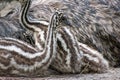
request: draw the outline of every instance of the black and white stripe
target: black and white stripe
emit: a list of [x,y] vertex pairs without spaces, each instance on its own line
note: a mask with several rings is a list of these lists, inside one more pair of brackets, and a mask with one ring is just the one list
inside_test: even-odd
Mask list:
[[[44,49],[41,51],[36,49],[30,45],[26,43],[16,39],[10,38],[4,38],[0,39],[0,70],[5,71],[7,71],[7,74],[15,74],[12,72],[16,72],[16,70],[18,74],[17,75],[25,74],[26,75],[31,75],[28,73],[34,73],[35,70],[36,72],[41,71],[47,69],[50,63],[56,52],[55,48],[56,42],[56,36],[57,32],[56,34],[57,27],[58,25],[56,24],[59,19],[60,18],[58,12],[55,12],[52,17],[50,22],[50,26],[49,24],[48,29],[47,36]],[[44,72],[40,72],[38,73],[42,73]],[[0,76],[2,73],[1,71]],[[57,18],[58,20],[56,20]]]
[[108,70],[109,66],[108,61],[102,57],[104,56],[102,54],[97,51],[91,48],[84,44],[77,41],[76,37],[70,28],[66,27],[63,28],[58,32],[57,37],[57,41],[58,39],[57,44],[58,44],[57,47],[57,55],[56,57],[51,64],[51,67],[56,70],[62,73],[72,73],[91,72],[89,71],[94,72],[106,72]]
[[47,31],[49,23],[46,21],[33,21],[29,20],[29,18],[27,16],[28,11],[32,1],[31,0],[27,0],[23,7],[21,12],[20,15],[19,20],[22,26],[28,29],[28,30],[32,30],[33,32],[34,38],[35,40],[35,44],[37,47],[38,48],[41,50],[43,50],[44,45],[45,41],[47,34],[46,36],[47,32]]
[[[29,20],[29,18],[27,16],[28,11],[31,3],[32,1],[31,0],[27,0],[25,4],[22,9],[21,14],[20,12],[20,17],[19,18],[21,19],[19,19],[22,26],[23,26],[33,31],[40,31],[41,30],[41,26],[47,27],[49,24],[47,21],[33,21]],[[35,25],[39,25],[40,26],[35,26]]]
[[[87,63],[86,64],[86,60],[87,62],[92,64],[91,67],[93,71],[98,71],[98,72],[102,71],[101,72],[108,68],[108,62],[104,59],[102,55],[100,55],[100,53],[94,50],[89,47],[85,47],[84,45],[86,44],[81,45],[81,43],[77,41],[75,32],[73,31],[78,31],[77,33],[79,33],[79,31],[77,30],[73,30],[68,27],[63,27],[65,28],[60,28],[62,29],[58,32],[57,39],[58,41],[57,42],[58,46],[57,44],[57,55],[53,62],[52,62],[51,66],[58,71],[62,72],[63,73],[80,73],[82,70],[83,72],[82,67],[84,67]],[[47,24],[46,23],[48,22],[44,21],[39,21],[39,23],[35,21],[35,22],[28,20],[27,15],[28,10],[30,5],[30,0],[28,0],[27,4],[26,5],[22,11],[23,11],[21,16],[20,17],[21,22],[23,25],[24,26],[34,31],[35,44],[38,48],[39,50],[43,50],[45,46],[44,47],[45,41],[44,41],[46,38],[46,30],[48,29],[45,29]],[[99,66],[95,66],[99,64],[100,64]],[[44,29],[43,27],[39,27],[42,26],[44,26]],[[91,70],[90,68],[87,69]],[[40,26],[38,26],[39,24]],[[95,68],[92,68],[93,67]]]
[[64,27],[58,32],[57,37],[58,42],[57,45],[58,43],[57,48],[57,55],[53,62],[52,62],[51,66],[57,70],[63,73],[76,73],[81,71],[82,59],[82,55],[80,54],[79,47],[75,38],[75,37],[70,29],[66,27]]

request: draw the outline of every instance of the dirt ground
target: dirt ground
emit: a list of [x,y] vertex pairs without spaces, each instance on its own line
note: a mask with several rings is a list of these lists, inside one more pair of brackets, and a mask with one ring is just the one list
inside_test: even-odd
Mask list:
[[18,77],[0,77],[0,80],[120,80],[120,68],[116,68],[114,69],[110,69],[107,73],[97,74],[76,74],[62,75],[52,75],[48,77],[40,78],[32,78]]

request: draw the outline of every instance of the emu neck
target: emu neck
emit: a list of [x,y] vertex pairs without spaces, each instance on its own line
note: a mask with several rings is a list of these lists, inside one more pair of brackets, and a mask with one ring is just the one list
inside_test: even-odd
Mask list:
[[22,26],[25,26],[23,27],[30,29],[28,30],[36,31],[40,31],[40,29],[43,29],[49,25],[50,24],[46,21],[33,21],[29,20],[28,16],[27,16],[29,9],[29,8],[31,4],[31,0],[27,0],[22,9],[21,14],[20,12],[20,17],[19,18],[21,19],[19,19]]

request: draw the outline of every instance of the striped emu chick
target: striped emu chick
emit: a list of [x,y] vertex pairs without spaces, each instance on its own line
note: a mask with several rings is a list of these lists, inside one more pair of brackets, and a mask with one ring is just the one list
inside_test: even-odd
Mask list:
[[[52,68],[58,71],[58,72],[65,73],[80,73],[82,71],[83,67],[84,67],[89,63],[93,64],[90,67],[90,68],[87,67],[88,70],[91,71],[103,72],[103,70],[108,68],[108,64],[106,60],[102,57],[102,55],[96,51],[95,51],[88,47],[84,47],[83,45],[78,45],[79,42],[77,40],[75,34],[74,36],[74,31],[68,27],[65,26],[65,27],[61,27],[57,34],[57,53],[55,58],[50,65],[51,65],[51,69]],[[48,23],[44,21],[35,22],[28,20],[27,15],[28,10],[31,2],[32,1],[28,0],[24,7],[22,11],[22,14],[20,16],[20,20],[23,25],[24,26],[29,29],[33,30],[34,32],[34,36],[36,44],[39,50],[43,50],[44,46],[44,40],[46,36],[45,33],[46,35],[46,29],[45,29],[46,27],[43,28],[38,26],[38,23],[40,26],[44,26],[48,25]],[[62,21],[61,26],[62,26],[62,24],[66,25],[62,19]],[[94,61],[94,57],[95,59],[99,62]],[[39,45],[38,43],[39,40]],[[93,69],[91,68],[94,67]],[[93,57],[93,61],[92,59]]]
[[[60,68],[63,72],[64,73],[73,72],[77,73],[75,72],[80,72],[81,68],[81,62],[82,64],[81,58],[82,60],[82,56],[83,55],[79,54],[79,48],[75,38],[73,35],[73,33],[71,33],[70,29],[68,29],[66,27],[60,28],[59,32],[58,30],[57,41],[57,58],[56,56],[52,64],[51,65],[52,68],[58,70],[56,71],[61,71],[59,70]],[[46,29],[47,31],[46,27],[42,28],[40,26],[47,26],[48,24],[47,22],[43,21],[36,22],[30,21],[27,17],[27,13],[31,3],[31,0],[27,0],[27,1],[23,9],[22,10],[20,17],[20,21],[22,25],[30,30],[34,31],[34,36],[35,44],[36,44],[38,49],[41,50],[43,49],[45,41],[44,43],[44,40],[46,36]],[[59,64],[58,64],[57,60],[58,62],[59,56],[62,62]],[[61,24],[63,23],[64,25],[64,21],[62,20],[61,20]],[[38,44],[38,40],[39,42],[41,44]],[[72,62],[74,64],[69,64]],[[56,63],[57,61],[57,65]],[[38,25],[39,24],[39,27]],[[63,45],[60,45],[61,44]],[[62,47],[64,48],[61,48]]]
[[51,69],[52,68],[62,73],[79,73],[83,72],[85,73],[89,71],[90,72],[104,72],[108,70],[109,66],[108,62],[103,57],[100,53],[91,48],[86,45],[79,42],[77,40],[76,36],[74,36],[74,32],[69,28],[67,27],[63,27],[65,28],[61,28],[61,29],[58,33],[57,38],[58,42],[57,40],[58,47],[57,45],[57,54],[56,58],[52,61],[51,65]]
[[47,36],[44,48],[45,49],[41,50],[42,51],[36,49],[30,45],[24,42],[20,41],[16,39],[10,38],[1,38],[0,41],[0,75],[5,75],[3,76],[10,75],[27,76],[37,76],[38,74],[41,75],[45,72],[42,71],[45,71],[48,67],[51,62],[52,59],[55,54],[56,42],[56,38],[57,30],[56,32],[59,22],[60,17],[61,19],[61,13],[55,12],[52,17],[50,23],[49,27],[48,28]]

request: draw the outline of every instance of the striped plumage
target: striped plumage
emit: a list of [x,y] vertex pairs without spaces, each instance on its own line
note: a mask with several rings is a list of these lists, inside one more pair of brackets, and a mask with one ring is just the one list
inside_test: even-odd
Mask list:
[[[82,43],[78,42],[76,36],[74,35],[74,31],[72,29],[74,28],[67,27],[62,26],[58,32],[57,37],[56,35],[57,39],[57,53],[55,59],[52,61],[51,66],[54,69],[60,72],[65,73],[80,73],[85,66],[89,63],[90,65],[90,67],[87,67],[87,69],[92,71],[99,72],[103,72],[108,69],[108,63],[99,52],[95,51],[89,47],[85,47],[84,45],[86,44],[81,45],[81,44]],[[29,21],[27,17],[27,12],[29,8],[29,5],[31,4],[25,4],[28,6],[25,6],[23,10],[23,14],[21,15],[21,19],[20,19],[25,27],[34,31],[35,37],[34,37],[36,42],[37,40],[38,42],[37,37],[39,37],[39,42],[41,43],[37,45],[39,45],[39,50],[41,47],[41,51],[44,46],[42,45],[45,43],[44,40],[46,36],[45,37],[46,33],[46,29],[42,28],[39,28],[38,24],[44,24],[39,26],[46,26],[47,24],[46,25],[43,23],[41,22],[47,22],[45,21],[40,22],[42,21],[40,21],[36,23],[36,22]],[[63,19],[62,24],[66,25],[66,24]],[[38,31],[41,33],[36,33]],[[31,1],[27,2],[30,3],[30,2]],[[40,34],[39,35],[39,36],[36,35]],[[93,59],[95,58],[96,60]],[[78,45],[79,43],[80,45]],[[30,26],[31,25],[33,26]],[[95,68],[92,68],[93,67]]]
[[44,45],[47,32],[47,28],[49,24],[47,21],[30,21],[28,17],[27,16],[28,11],[31,3],[31,0],[26,0],[26,3],[24,5],[22,10],[20,14],[19,20],[22,26],[26,28],[27,28],[28,31],[33,31],[33,33],[35,41],[35,45],[37,45],[37,48],[40,48],[38,49],[43,50],[43,47]]
[[[10,38],[1,38],[0,41],[0,75],[11,75],[28,76],[35,76],[44,74],[43,70],[44,72],[48,67],[56,52],[55,53],[56,49],[56,38],[57,30],[59,23],[59,21],[61,17],[61,13],[57,12],[55,12],[52,16],[51,21],[50,19],[50,23],[48,27],[47,36],[45,42],[44,48],[43,50],[37,49],[36,49],[30,45],[26,43],[16,39]],[[38,42],[39,44],[39,41]]]
[[78,45],[79,43],[79,48],[81,52],[82,54],[83,52],[83,56],[82,61],[83,61],[81,73],[96,72],[102,73],[103,72],[107,72],[109,68],[109,64],[107,60],[105,59],[104,58],[102,54],[95,50],[91,48],[85,44],[79,42]]
[[82,65],[83,61],[82,63],[83,54],[81,53],[80,52],[78,43],[76,39],[76,38],[73,33],[70,29],[69,27],[65,27],[61,28],[58,32],[57,37],[57,51],[56,58],[52,61],[51,65],[51,69],[52,68],[62,73],[79,73],[81,70]]
[[56,8],[61,9],[64,11],[68,21],[70,23],[71,27],[74,27],[74,32],[76,32],[77,40],[78,38],[79,42],[86,44],[91,47],[103,54],[106,59],[110,62],[110,66],[119,67],[120,65],[120,45],[117,44],[120,44],[120,37],[119,32],[120,34],[120,27],[119,29],[120,23],[120,0],[43,0],[39,2],[39,0],[33,0],[33,4],[30,9],[29,14],[31,16],[35,18],[35,19],[39,19],[44,18],[42,19],[48,20],[51,14]]
[[[20,18],[19,16],[20,20],[19,18],[21,24],[30,30],[35,31],[40,31],[41,30],[41,26],[45,26],[43,28],[48,26],[50,24],[46,21],[41,20],[43,21],[30,21],[28,17],[27,16],[28,11],[31,3],[31,0],[27,0],[23,7],[23,8],[20,14]],[[38,27],[35,26],[36,24],[37,26]]]
[[109,66],[108,61],[102,57],[104,56],[100,54],[100,53],[93,49],[82,43],[78,42],[76,36],[75,36],[73,31],[68,28],[70,27],[65,27],[59,31],[57,37],[57,54],[56,58],[52,61],[51,65],[52,69],[54,69],[62,73],[79,73],[83,72],[81,73],[94,72],[106,72],[108,70]]
[[[82,59],[82,55],[78,53],[80,52],[79,49],[77,42],[70,29],[68,29],[65,27],[62,28],[60,28],[60,30],[58,32],[57,38],[58,42],[57,40],[58,43],[57,56],[51,65],[54,68],[58,66],[60,70],[61,69],[64,68],[64,70],[63,71],[67,73],[70,72],[75,72],[73,73],[80,72],[81,68],[80,70],[82,62],[81,59]],[[44,42],[46,35],[46,29],[45,29],[47,26],[44,28],[39,27],[45,25],[44,23],[46,22],[44,21],[41,22],[45,22],[43,23],[40,22],[42,21],[37,22],[33,22],[29,20],[28,21],[27,14],[30,4],[30,0],[28,0],[28,1],[25,5],[23,10],[22,8],[22,14],[20,16],[20,20],[23,26],[29,29],[29,30],[33,30],[34,32],[34,36],[35,42],[37,41],[36,45],[38,45],[37,48],[39,45],[39,49],[41,49],[42,50],[44,46],[43,44],[46,42]],[[63,61],[65,61],[66,59],[67,63],[62,62],[59,66],[58,62],[57,64],[53,63],[57,60],[58,60],[59,54],[62,54],[63,52],[63,56],[64,57],[60,56]],[[71,62],[76,63],[76,64],[71,65]],[[60,47],[59,43],[62,43],[62,46]],[[62,65],[67,65],[66,68]],[[71,59],[74,59],[72,62]],[[40,42],[40,44],[37,43]],[[40,24],[39,26],[37,25]],[[39,37],[39,42],[38,40]],[[41,25],[42,23],[43,25]],[[39,30],[39,34],[38,32]],[[30,26],[31,25],[33,26]],[[69,38],[66,38],[67,37]],[[61,48],[62,47],[64,48]],[[69,50],[66,50],[67,49]],[[65,57],[66,56],[68,57]]]

